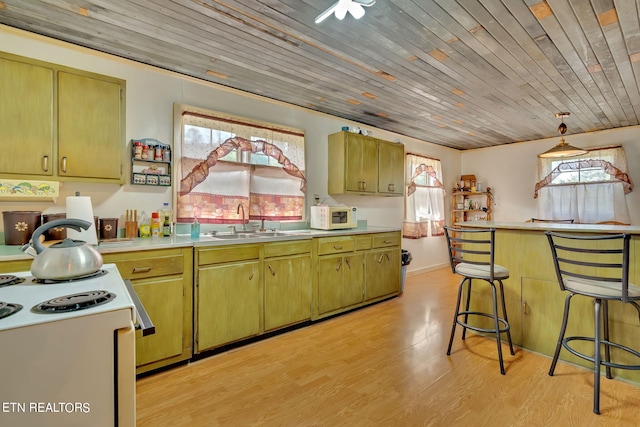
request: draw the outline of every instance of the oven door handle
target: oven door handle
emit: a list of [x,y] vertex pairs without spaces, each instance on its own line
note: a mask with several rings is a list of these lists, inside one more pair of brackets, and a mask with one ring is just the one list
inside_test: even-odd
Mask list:
[[136,315],[137,322],[135,326],[135,330],[141,330],[143,336],[155,334],[155,327],[150,318],[139,298],[131,282],[128,279],[123,281],[134,304]]

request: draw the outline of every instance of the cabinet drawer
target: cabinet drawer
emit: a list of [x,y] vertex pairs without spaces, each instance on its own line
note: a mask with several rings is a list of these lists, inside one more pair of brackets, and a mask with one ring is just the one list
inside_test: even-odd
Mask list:
[[264,254],[265,258],[272,257],[291,255],[311,252],[311,240],[303,240],[301,241],[289,241],[269,243],[265,243],[264,248]]
[[338,237],[319,238],[318,245],[318,255],[323,255],[339,253],[350,252],[354,250],[355,246],[355,240],[350,236],[340,236]]
[[183,273],[184,261],[182,254],[174,256],[168,256],[148,258],[142,258],[119,261],[116,262],[119,272],[124,279],[134,279],[154,277],[181,274]]
[[357,236],[355,237],[356,243],[356,250],[360,251],[361,250],[367,250],[373,248],[372,237],[369,235],[365,236]]
[[202,266],[203,265],[227,262],[249,260],[254,259],[258,259],[260,255],[260,245],[256,244],[244,244],[246,245],[223,246],[202,249],[198,249],[198,265]]
[[399,233],[384,233],[378,234],[373,236],[373,247],[376,248],[386,247],[393,246],[399,246],[401,243],[401,237]]

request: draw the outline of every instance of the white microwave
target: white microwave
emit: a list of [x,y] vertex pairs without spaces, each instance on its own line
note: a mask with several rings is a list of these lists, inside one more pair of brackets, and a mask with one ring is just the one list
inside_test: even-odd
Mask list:
[[310,228],[316,229],[329,230],[356,228],[357,226],[357,207],[315,205],[310,208]]

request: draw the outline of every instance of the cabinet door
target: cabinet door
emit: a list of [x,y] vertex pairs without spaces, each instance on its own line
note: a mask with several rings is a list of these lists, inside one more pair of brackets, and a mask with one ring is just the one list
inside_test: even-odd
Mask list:
[[382,194],[391,195],[404,195],[404,146],[401,144],[397,144],[383,141],[379,141],[378,150],[378,192]]
[[1,174],[42,175],[53,175],[53,70],[46,68],[0,57],[0,144],[2,148],[2,158],[11,160],[2,162]]
[[183,349],[183,314],[184,310],[183,303],[183,281],[181,276],[171,278],[161,278],[137,280],[132,282],[137,294],[155,326],[156,330],[155,334],[143,336],[140,331],[136,332],[136,365],[138,366],[175,356],[179,356]]
[[196,301],[197,318],[196,331],[196,352],[198,352],[255,335],[260,334],[260,324],[262,301],[262,292],[259,261],[201,267],[198,271],[198,277]]
[[347,191],[366,193],[375,193],[377,190],[377,168],[378,146],[376,140],[362,135],[352,134],[347,134],[346,139],[346,155],[345,187]]
[[340,255],[329,255],[320,257],[318,263],[318,313],[321,314],[336,310],[342,307],[343,293],[343,272],[345,268],[344,257]]
[[342,301],[343,307],[346,307],[363,302],[364,298],[364,273],[365,269],[364,258],[364,253],[359,253],[353,255],[345,256],[343,259],[343,297]]
[[296,256],[270,259],[266,259],[264,264],[265,306],[265,313],[264,317],[265,331],[289,325],[310,319],[311,315],[311,258],[310,254]]
[[366,289],[366,299],[368,300],[390,294],[399,292],[400,286],[400,270],[401,266],[399,249],[391,249],[387,250],[374,250],[366,254],[365,268],[366,270],[366,279],[365,283]]
[[121,103],[121,83],[73,74],[60,71],[58,77],[58,175],[65,177],[75,177],[109,179],[120,181],[122,177],[122,161],[125,144],[122,131],[123,127],[122,113],[124,108]]

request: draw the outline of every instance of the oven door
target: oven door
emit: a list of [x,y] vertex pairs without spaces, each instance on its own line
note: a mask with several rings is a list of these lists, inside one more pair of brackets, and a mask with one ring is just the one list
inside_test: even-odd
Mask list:
[[22,427],[41,425],[51,427],[90,427],[135,426],[135,335],[130,308],[70,318],[56,321],[53,316],[49,322],[0,331],[0,342],[3,348],[0,366],[0,376],[2,383],[0,390],[0,425]]

